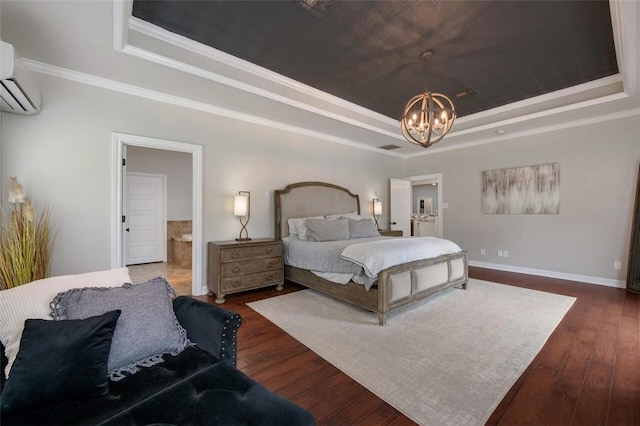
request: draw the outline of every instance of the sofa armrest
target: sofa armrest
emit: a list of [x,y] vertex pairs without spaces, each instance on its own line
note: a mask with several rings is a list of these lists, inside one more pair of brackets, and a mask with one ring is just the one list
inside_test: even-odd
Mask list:
[[179,322],[187,332],[187,337],[200,348],[211,354],[220,360],[236,365],[237,333],[242,321],[240,315],[211,304],[185,296],[180,296],[173,300],[175,315]]
[[8,363],[8,358],[6,357],[4,345],[0,342],[0,393],[4,387],[4,386],[6,379],[5,373],[5,369]]

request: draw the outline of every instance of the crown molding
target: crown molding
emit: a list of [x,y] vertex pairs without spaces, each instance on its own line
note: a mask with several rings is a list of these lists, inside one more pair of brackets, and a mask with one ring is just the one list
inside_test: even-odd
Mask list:
[[512,139],[541,134],[598,123],[606,121],[615,120],[640,115],[640,107],[632,109],[604,115],[582,119],[575,120],[559,124],[540,127],[498,136],[494,136],[466,143],[462,143],[454,145],[431,148],[428,151],[411,154],[407,154],[404,158],[412,158],[455,150],[483,145],[491,143],[507,141]]
[[144,88],[138,86],[120,82],[28,59],[22,58],[28,69],[35,72],[88,85],[160,102],[208,113],[215,115],[298,134],[373,152],[380,154],[403,158],[402,154],[381,150],[377,148],[333,135],[304,128],[277,121],[264,118],[201,102]]
[[351,125],[396,139],[403,140],[400,134],[396,133],[334,113],[329,112],[323,109],[314,107],[302,102],[296,101],[284,96],[276,94],[270,91],[253,86],[213,72],[172,59],[131,45],[126,45],[122,50],[122,52],[136,57],[142,59],[162,65],[200,77],[259,96],[279,102],[300,109]]
[[190,99],[160,92],[121,82],[28,59],[23,57],[24,63],[31,71],[125,94],[165,103],[228,118],[320,139],[376,153],[405,159],[434,154],[518,138],[613,120],[640,115],[640,108],[633,109],[585,119],[575,120],[560,124],[534,128],[518,132],[476,140],[472,142],[431,148],[427,150],[411,154],[404,154],[384,150],[326,133],[316,131],[248,114]]
[[[209,59],[273,82],[295,91],[393,126],[400,125],[397,121],[383,115],[306,85],[246,61],[164,29],[134,17],[129,17],[128,28]],[[121,50],[125,53],[161,64],[177,70],[189,73],[257,95],[262,96],[304,110],[384,135],[403,142],[400,132],[393,132],[310,105],[207,70],[165,57],[128,44]],[[519,109],[526,109],[548,102],[609,86],[622,82],[622,75],[617,74],[596,80],[523,100],[459,118],[460,124],[476,121]],[[604,98],[595,98],[590,100],[536,112],[458,131],[454,130],[449,134],[449,138],[507,125],[602,103]],[[615,99],[605,97],[607,101]]]
[[[211,47],[171,32],[135,17],[131,16],[128,25],[129,29],[137,31],[141,33],[212,60],[242,71],[252,74],[285,87],[290,90],[296,91],[342,108],[347,109],[375,120],[394,126],[398,124],[397,120],[391,118],[302,83],[252,63],[236,57]],[[212,73],[211,77],[216,78],[217,74]],[[253,86],[247,85],[247,89]]]
[[[480,112],[458,119],[459,122],[464,123],[489,117],[516,109],[525,109],[543,103],[593,90],[603,88],[614,85],[623,81],[622,75],[619,73],[613,75],[552,92],[493,108],[489,110]],[[566,111],[600,103],[603,97],[599,97],[576,103],[566,105],[562,107],[556,107],[552,110],[557,112],[562,110]],[[547,110],[537,112],[524,115],[511,119],[514,122],[523,121],[546,115],[548,115]],[[492,127],[498,127],[507,123],[511,120],[502,120],[504,121],[492,123]],[[473,131],[481,127],[474,127],[466,130]]]
[[127,23],[132,13],[133,4],[133,0],[113,0],[113,23],[114,49],[117,51],[121,50],[128,44],[128,30]]
[[[480,119],[485,121],[502,114],[519,110],[525,111],[549,103],[586,92],[615,86],[621,83],[625,92],[595,98],[525,114],[456,131],[455,126],[447,139],[452,139],[502,127],[621,99],[629,95],[634,96],[635,74],[628,75],[637,61],[637,54],[633,49],[637,44],[632,36],[638,32],[631,23],[635,22],[636,5],[624,0],[610,0],[612,19],[617,50],[622,50],[621,56],[627,59],[620,68],[622,73],[520,101],[457,119],[460,124],[470,124]],[[114,45],[118,48],[115,38],[126,39],[120,35],[131,30],[221,64],[270,82],[288,90],[317,99],[330,105],[345,109],[388,126],[399,126],[397,121],[256,65],[131,16],[132,0],[114,0]],[[374,132],[399,141],[405,141],[399,133],[330,111],[326,108],[316,106],[225,76],[204,68],[192,65],[125,43],[119,49],[124,53],[194,75],[334,120]],[[514,133],[504,136],[485,138],[471,142],[454,144],[448,147],[408,154],[383,153],[406,158],[482,144],[501,141],[516,135],[528,135],[547,132],[554,128],[573,127],[564,122],[558,126],[547,126]],[[349,141],[356,146],[380,153],[379,149],[357,142]],[[632,13],[631,18],[626,13]]]

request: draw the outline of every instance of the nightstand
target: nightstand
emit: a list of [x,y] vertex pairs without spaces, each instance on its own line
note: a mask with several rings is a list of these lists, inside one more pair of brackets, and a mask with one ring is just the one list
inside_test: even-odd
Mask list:
[[216,295],[215,303],[221,304],[225,302],[225,295],[233,293],[275,285],[277,290],[282,290],[284,280],[283,243],[279,240],[265,238],[248,241],[221,241],[208,243],[208,261],[207,282],[209,290]]
[[385,236],[402,237],[403,235],[403,231],[401,230],[379,230],[379,232],[381,236]]

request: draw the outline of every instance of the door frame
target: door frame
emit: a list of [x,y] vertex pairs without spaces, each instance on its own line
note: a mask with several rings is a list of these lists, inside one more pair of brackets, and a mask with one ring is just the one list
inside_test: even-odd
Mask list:
[[439,238],[443,238],[443,197],[443,193],[442,182],[443,180],[442,173],[433,173],[435,174],[421,175],[408,177],[404,179],[411,181],[412,195],[413,199],[413,185],[420,185],[422,181],[435,181],[438,185],[438,208],[437,233]]
[[[163,174],[139,172],[134,172],[126,171],[126,177],[127,181],[132,176],[151,177],[160,179],[162,182],[163,202],[162,211],[161,213],[164,220],[161,222],[162,232],[161,247],[163,255],[163,262],[167,262],[167,204],[167,175]],[[128,242],[127,239],[128,235],[123,231],[123,264],[127,265],[127,257],[125,254]],[[127,191],[123,189],[123,215],[129,217],[129,212],[125,209],[128,204],[128,197],[125,197]],[[123,184],[123,188],[125,188],[126,180]],[[122,226],[125,223],[121,223]]]
[[192,250],[192,295],[204,295],[208,293],[207,287],[203,285],[203,274],[202,209],[203,161],[202,146],[193,144],[113,132],[112,137],[112,200],[111,207],[112,211],[111,228],[111,268],[124,268],[122,219],[123,211],[123,165],[124,146],[128,145],[135,146],[188,153],[192,155],[192,233],[193,237]]

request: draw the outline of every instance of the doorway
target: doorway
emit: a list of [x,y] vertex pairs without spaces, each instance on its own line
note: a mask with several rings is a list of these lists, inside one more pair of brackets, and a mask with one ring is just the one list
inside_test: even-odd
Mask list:
[[412,207],[411,211],[412,225],[412,236],[435,236],[442,239],[443,233],[443,208],[445,203],[442,202],[442,173],[408,177],[407,180],[411,181],[411,191]]
[[203,285],[202,260],[203,256],[202,241],[202,147],[198,145],[117,133],[113,133],[112,156],[113,161],[112,176],[112,236],[111,263],[113,268],[123,267],[126,263],[126,236],[126,212],[124,200],[124,187],[126,180],[126,152],[128,146],[151,148],[159,150],[187,153],[191,155],[191,186],[192,190],[191,205],[192,216],[191,249],[191,269],[192,273],[191,294],[196,295],[203,295],[207,293],[207,288]]

